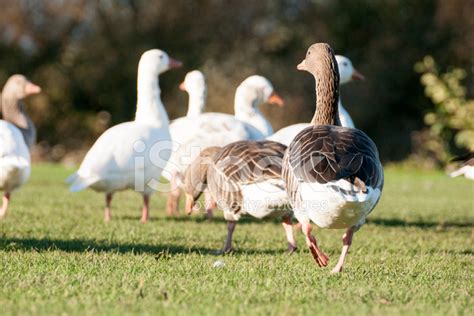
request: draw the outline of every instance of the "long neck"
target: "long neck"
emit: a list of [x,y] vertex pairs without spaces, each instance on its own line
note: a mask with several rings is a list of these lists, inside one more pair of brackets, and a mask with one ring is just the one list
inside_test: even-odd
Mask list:
[[15,125],[21,132],[23,136],[25,142],[29,149],[32,147],[36,141],[36,131],[35,127],[33,123],[24,110],[23,104],[16,98],[8,97],[6,93],[3,93],[2,102],[2,111],[3,119]]
[[161,100],[161,91],[159,87],[159,83],[158,76],[144,70],[139,69],[137,84],[137,107],[135,121],[148,124],[154,125],[158,127],[169,125],[169,118]]
[[338,112],[339,90],[339,81],[338,68],[333,57],[333,61],[325,63],[318,71],[315,75],[316,87],[316,110],[313,118],[311,122],[312,125],[341,125]]
[[189,94],[189,101],[188,108],[187,117],[195,117],[200,115],[203,111],[205,106],[206,98],[206,94],[205,92],[203,93],[193,93]]
[[257,106],[262,102],[257,98],[250,98],[245,95],[242,91],[237,91],[235,98],[235,102],[234,107],[235,115],[238,119],[250,124],[261,132],[265,137],[273,134],[273,130],[271,125],[266,119]]

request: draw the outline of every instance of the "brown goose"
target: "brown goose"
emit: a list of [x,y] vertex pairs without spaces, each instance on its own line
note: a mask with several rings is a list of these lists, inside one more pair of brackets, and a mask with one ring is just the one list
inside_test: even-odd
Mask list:
[[228,235],[223,249],[224,253],[232,250],[232,236],[236,223],[242,215],[249,215],[260,219],[274,217],[282,217],[288,244],[288,249],[291,254],[296,248],[291,222],[292,213],[281,175],[282,159],[287,146],[271,141],[237,141],[222,148],[218,147],[211,147],[202,151],[185,172],[184,181],[184,190],[186,194],[186,212],[190,214],[195,209],[195,205],[203,190],[207,188],[215,201],[224,212],[224,216],[228,223]]
[[342,238],[343,248],[338,262],[331,272],[341,272],[345,258],[352,241],[353,234],[363,225],[367,216],[376,205],[379,200],[383,186],[383,170],[375,143],[363,132],[354,128],[341,127],[338,116],[339,78],[337,65],[333,51],[328,44],[320,43],[311,46],[308,50],[305,59],[297,66],[298,70],[308,71],[315,77],[317,98],[316,111],[310,126],[299,133],[289,146],[284,158],[283,167],[283,177],[296,217],[301,224],[309,248],[318,266],[326,266],[329,259],[319,248],[315,238],[311,233],[311,221],[321,228],[347,229]]

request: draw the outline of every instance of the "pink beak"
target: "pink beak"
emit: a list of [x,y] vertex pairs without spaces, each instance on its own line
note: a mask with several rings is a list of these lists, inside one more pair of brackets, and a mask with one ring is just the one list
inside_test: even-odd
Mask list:
[[186,91],[185,84],[184,80],[183,82],[180,83],[179,88],[180,90],[185,91]]
[[36,94],[41,92],[41,87],[30,82],[27,82],[24,89],[25,89],[25,93],[28,95]]
[[361,81],[365,80],[365,75],[364,77],[361,73],[354,69],[352,76],[352,80],[357,80]]
[[302,71],[307,70],[306,65],[306,61],[305,58],[302,62],[297,65],[297,70],[298,70]]
[[172,58],[169,58],[169,62],[168,67],[169,69],[173,69],[180,68],[182,66],[182,62],[179,61]]

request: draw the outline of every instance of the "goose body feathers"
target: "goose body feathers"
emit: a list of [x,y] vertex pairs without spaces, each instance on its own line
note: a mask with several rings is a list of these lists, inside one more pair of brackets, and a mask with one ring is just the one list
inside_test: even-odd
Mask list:
[[249,215],[261,219],[272,216],[288,215],[290,211],[288,196],[284,190],[284,184],[281,178],[281,171],[282,161],[286,146],[272,141],[239,141],[224,147],[214,158],[207,175],[207,183],[210,191],[220,207],[224,210],[225,218],[229,220],[237,220],[243,215]]
[[12,124],[4,120],[0,120],[0,191],[12,192],[22,186],[28,179],[31,171],[30,160],[30,154],[27,146],[19,129]]

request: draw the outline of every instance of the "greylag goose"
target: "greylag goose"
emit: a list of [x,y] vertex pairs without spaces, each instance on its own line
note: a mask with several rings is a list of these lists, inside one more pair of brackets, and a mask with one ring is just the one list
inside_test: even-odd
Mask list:
[[341,126],[338,113],[339,79],[338,67],[331,47],[324,43],[316,43],[309,48],[305,59],[297,66],[297,70],[306,70],[314,76],[316,83],[316,110],[310,126],[301,131],[290,144],[285,154],[282,174],[295,216],[301,224],[309,248],[314,259],[319,266],[326,266],[329,259],[318,246],[315,238],[311,233],[311,221],[321,228],[342,229],[346,230],[342,238],[343,246],[341,255],[332,273],[341,272],[354,234],[365,222],[366,218],[379,201],[383,186],[384,176],[376,145],[365,133],[360,130]]
[[[263,139],[272,133],[271,125],[259,110],[259,106],[264,103],[274,104],[279,106],[283,106],[283,100],[276,94],[270,81],[261,76],[254,75],[245,79],[236,90],[234,104],[236,116],[222,113],[204,113],[193,118],[185,117],[174,120],[171,136],[175,147],[167,166],[164,175],[170,182],[170,193],[168,197],[167,208],[168,215],[176,215],[180,194],[179,187],[184,170],[197,156],[200,150],[213,146],[224,146],[230,143],[241,140],[258,140]],[[212,214],[209,208],[207,214]]]
[[27,80],[23,75],[16,74],[10,77],[3,88],[1,109],[2,109],[3,120],[0,120],[0,190],[4,191],[2,205],[0,212],[0,218],[5,217],[11,198],[11,193],[21,187],[28,179],[31,171],[30,160],[30,150],[36,140],[36,130],[33,123],[25,111],[21,100],[30,95],[39,93],[41,88]]
[[[350,59],[344,56],[340,55],[335,55],[338,66],[340,78],[340,86],[356,80],[365,80],[365,77],[353,67],[353,65]],[[267,139],[279,142],[288,146],[297,134],[305,128],[310,126],[310,123],[298,123],[283,128],[271,135]],[[339,117],[342,126],[348,127],[355,128],[353,121],[351,117],[347,111],[343,106],[340,98],[339,97],[338,105],[338,109]]]
[[106,196],[106,203],[104,215],[106,221],[111,220],[111,202],[113,193],[120,190],[131,189],[141,193],[143,197],[143,207],[141,221],[146,222],[149,217],[149,198],[157,189],[159,179],[172,150],[169,131],[169,119],[161,100],[158,76],[170,69],[180,67],[181,63],[169,57],[164,51],[154,49],[144,52],[139,60],[137,87],[137,106],[135,120],[114,126],[106,131],[100,136],[86,155],[78,171],[68,178],[71,191],[76,192],[89,187],[96,191],[105,192]]
[[211,147],[204,150],[199,155],[185,171],[184,184],[184,190],[186,194],[186,211],[189,215],[195,208],[197,201],[204,189],[208,189],[213,199],[218,202],[219,207],[224,211],[224,217],[228,223],[228,233],[223,250],[224,254],[232,250],[232,236],[237,222],[244,214],[260,219],[280,216],[283,220],[283,225],[288,243],[288,249],[291,254],[296,248],[291,222],[292,213],[289,204],[288,196],[283,188],[284,184],[281,178],[281,165],[286,146],[272,141],[240,141],[228,145],[222,148],[218,147]]

